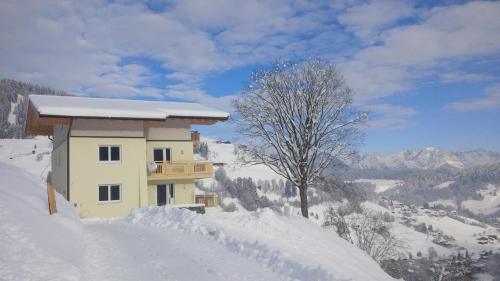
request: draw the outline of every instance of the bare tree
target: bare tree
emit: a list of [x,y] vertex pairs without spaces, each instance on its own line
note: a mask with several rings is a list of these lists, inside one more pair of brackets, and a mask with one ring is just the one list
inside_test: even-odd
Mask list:
[[329,207],[325,212],[325,219],[323,226],[327,228],[333,227],[339,236],[360,248],[378,262],[397,256],[400,251],[407,249],[407,245],[405,241],[395,236],[391,231],[392,227],[392,223],[388,221],[384,218],[384,213],[370,211],[362,208],[357,212],[353,212],[354,208],[339,208]]
[[237,123],[239,131],[250,145],[245,146],[246,162],[254,164],[263,164],[288,180],[299,189],[301,202],[301,212],[304,217],[308,217],[307,191],[309,186],[314,183],[325,169],[333,164],[334,160],[351,155],[354,142],[359,135],[357,125],[366,118],[366,114],[352,110],[352,92],[335,66],[321,59],[310,59],[297,64],[275,63],[274,68],[257,71],[252,77],[252,82],[234,103],[236,112],[239,116]]

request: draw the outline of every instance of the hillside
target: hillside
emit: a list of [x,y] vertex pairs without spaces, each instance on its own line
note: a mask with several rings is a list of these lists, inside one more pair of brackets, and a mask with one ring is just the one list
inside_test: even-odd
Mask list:
[[134,210],[128,217],[111,220],[78,220],[73,209],[61,196],[57,197],[59,213],[54,216],[48,215],[44,179],[48,170],[46,166],[49,162],[45,152],[51,149],[46,137],[26,140],[0,140],[0,192],[5,195],[0,197],[0,250],[3,254],[0,258],[0,276],[9,280],[234,280],[392,280],[368,255],[340,238],[335,234],[301,217],[286,217],[268,209],[255,212],[223,212],[219,209],[215,209],[204,215],[168,207],[151,207]]
[[[428,248],[432,246],[437,249],[439,254],[445,256],[455,253],[460,248],[467,248],[471,252],[479,253],[484,250],[497,249],[500,244],[482,246],[477,243],[476,238],[483,232],[495,232],[495,228],[487,225],[481,226],[473,226],[463,222],[474,221],[462,216],[449,214],[452,218],[436,210],[417,209],[411,214],[398,208],[383,207],[373,203],[378,203],[387,199],[382,200],[383,196],[390,192],[402,192],[401,188],[409,183],[403,180],[373,179],[366,179],[360,178],[353,181],[352,189],[361,189],[366,185],[373,187],[374,194],[370,202],[363,203],[367,208],[393,215],[396,219],[393,226],[400,236],[404,239],[411,242],[411,250],[402,251],[403,256],[410,252],[415,256],[419,251],[425,254]],[[280,177],[263,165],[256,165],[248,167],[242,166],[238,159],[239,152],[237,145],[219,142],[211,139],[202,138],[208,145],[208,158],[212,161],[221,164],[228,178],[234,180],[240,177],[251,177],[260,188],[256,193],[269,199],[277,206],[283,207],[286,202],[291,203],[292,214],[298,213],[298,205],[293,204],[299,198],[284,198],[285,190],[273,189],[268,190],[265,186],[280,181]],[[445,248],[432,242],[428,235],[416,231],[414,225],[425,223],[441,227],[441,231],[447,235],[454,236],[458,229],[461,233],[461,238],[457,240],[456,248]],[[332,201],[330,196],[326,196],[316,204],[311,204],[310,210],[313,215],[310,219],[321,225],[323,222],[325,209],[331,206],[339,206],[347,198],[339,197]],[[483,179],[495,181],[496,170],[491,168],[487,169],[472,168],[462,171],[463,178],[457,177],[457,182],[466,181],[466,179],[472,179],[471,174]],[[484,200],[474,201],[467,201],[467,206],[483,207],[483,210],[496,207],[497,194],[491,185],[489,190],[483,192],[485,195]],[[207,187],[209,191],[216,191],[228,202],[235,202],[233,198],[226,198],[230,196],[222,190],[216,190],[224,187],[213,180],[202,180],[203,185]],[[431,186],[437,190],[445,190],[458,184],[453,181],[447,181],[436,187]],[[310,199],[315,197],[323,190],[319,187],[312,187],[310,191]],[[405,216],[409,217],[413,220],[411,224],[407,223]],[[393,200],[394,206],[401,203]],[[410,208],[408,203],[405,208]]]
[[7,79],[0,79],[0,138],[25,138],[25,132],[24,128],[28,104],[28,95],[32,94],[47,95],[69,95],[68,93],[51,89],[46,87],[36,85],[29,83]]

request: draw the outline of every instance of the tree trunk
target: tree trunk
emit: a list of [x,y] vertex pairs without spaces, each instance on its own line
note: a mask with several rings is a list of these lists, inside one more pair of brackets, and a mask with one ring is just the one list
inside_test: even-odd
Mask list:
[[303,183],[301,183],[301,185],[299,187],[300,195],[301,207],[301,211],[302,215],[306,218],[308,218],[308,210],[307,191],[307,184]]

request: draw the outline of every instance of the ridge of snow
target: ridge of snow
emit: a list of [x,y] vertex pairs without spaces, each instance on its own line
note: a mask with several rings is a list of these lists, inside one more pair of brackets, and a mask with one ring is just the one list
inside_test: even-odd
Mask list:
[[421,150],[407,150],[402,152],[391,154],[383,154],[372,152],[363,153],[357,161],[352,161],[345,164],[352,167],[364,169],[383,169],[387,168],[400,169],[436,169],[443,168],[462,169],[473,166],[492,164],[500,162],[500,153],[483,150],[461,151],[456,152],[443,150],[433,147],[429,147]]

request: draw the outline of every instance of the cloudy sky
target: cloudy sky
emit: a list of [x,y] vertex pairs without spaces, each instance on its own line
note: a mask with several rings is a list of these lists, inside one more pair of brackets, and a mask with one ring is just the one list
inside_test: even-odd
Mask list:
[[[253,70],[267,66],[276,59],[297,60],[307,57],[321,56],[336,63],[355,92],[355,100],[357,108],[373,111],[373,116],[368,125],[362,150],[388,152],[431,146],[449,149],[467,149],[484,148],[500,151],[500,2],[484,1],[310,1],[227,1],[223,0],[151,1],[109,1],[92,0],[80,1],[0,0],[0,77],[28,81],[81,95],[108,97],[198,102],[229,111],[232,98],[245,86]],[[230,125],[221,124],[201,131],[210,135],[230,134]]]

